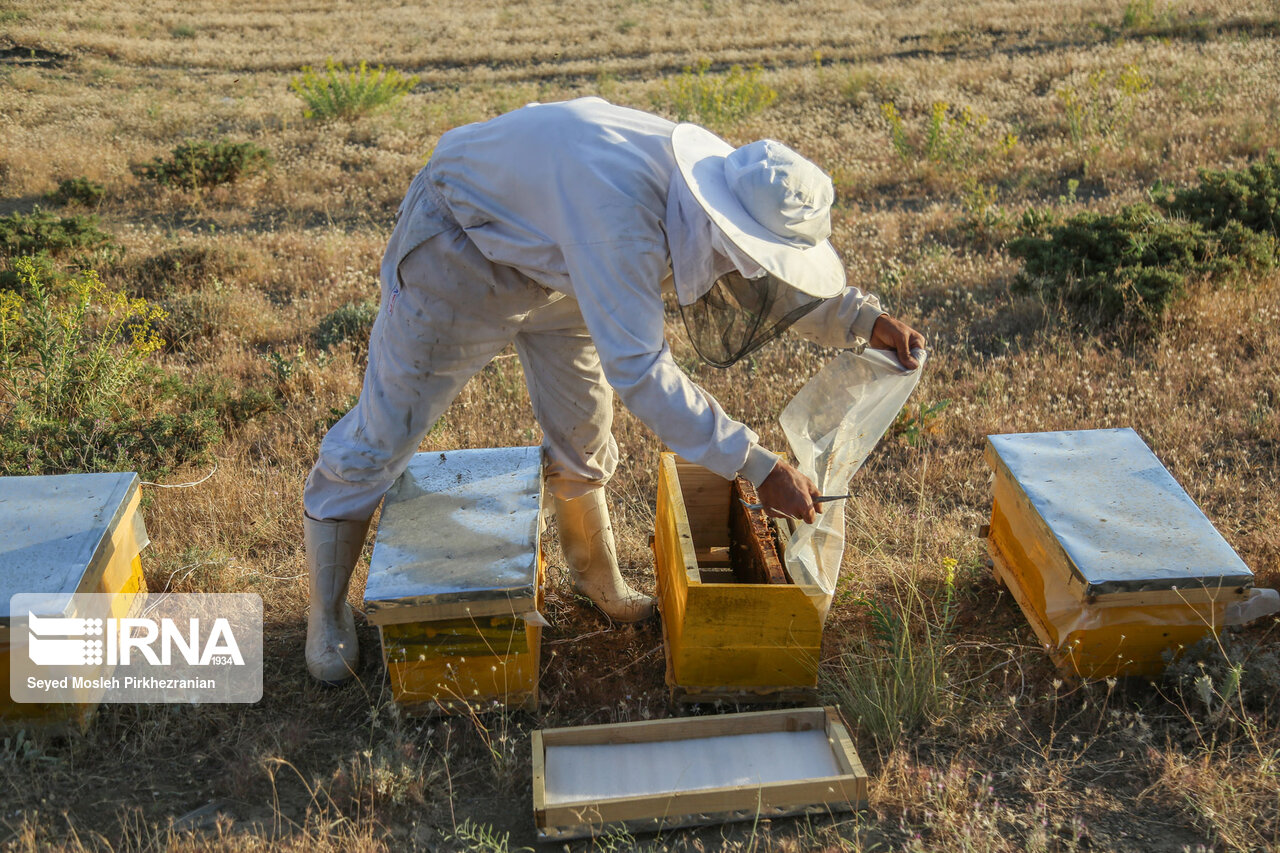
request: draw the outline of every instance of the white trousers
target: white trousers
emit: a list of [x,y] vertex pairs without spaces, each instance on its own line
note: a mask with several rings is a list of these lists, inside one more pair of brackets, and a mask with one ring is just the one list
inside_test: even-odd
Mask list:
[[453,222],[409,253],[391,276],[383,276],[381,305],[371,333],[368,366],[358,403],[326,434],[304,490],[304,511],[314,519],[368,520],[384,493],[404,470],[425,435],[446,411],[467,381],[512,341],[522,363],[534,414],[542,429],[547,488],[555,498],[573,499],[603,485],[615,470],[619,451],[611,434],[613,393],[606,381],[576,299],[542,287],[511,268],[491,264]]

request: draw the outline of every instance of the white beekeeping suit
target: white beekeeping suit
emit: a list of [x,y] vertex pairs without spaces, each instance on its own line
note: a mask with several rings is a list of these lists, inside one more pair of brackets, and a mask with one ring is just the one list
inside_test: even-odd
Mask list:
[[791,326],[826,345],[850,346],[868,338],[881,311],[875,299],[844,285],[844,271],[827,240],[831,183],[817,168],[777,142],[764,141],[736,150],[703,129],[586,98],[526,108],[446,133],[408,191],[381,267],[382,300],[370,339],[369,362],[359,402],[326,436],[304,492],[304,526],[311,580],[307,659],[312,673],[325,681],[342,681],[356,662],[354,623],[345,600],[347,584],[377,503],[466,382],[510,342],[522,361],[535,416],[543,429],[548,489],[554,498],[564,551],[580,588],[613,618],[628,622],[649,615],[653,600],[630,589],[619,576],[602,488],[615,469],[618,453],[610,432],[613,391],[672,451],[729,479],[740,474],[759,486],[778,458],[676,366],[664,337],[662,289],[673,281],[694,344],[708,362],[730,363]]

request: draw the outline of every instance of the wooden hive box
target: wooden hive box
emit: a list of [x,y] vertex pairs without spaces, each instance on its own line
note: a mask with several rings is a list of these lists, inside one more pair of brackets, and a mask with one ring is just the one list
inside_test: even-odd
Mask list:
[[[0,575],[0,681],[5,687],[0,702],[0,721],[18,726],[59,727],[71,723],[87,727],[99,703],[86,691],[84,703],[69,704],[13,702],[10,692],[11,654],[25,648],[25,639],[11,636],[11,626],[26,623],[26,615],[10,612],[11,597],[22,593],[48,596],[54,609],[36,616],[79,617],[69,596],[79,593],[111,594],[109,617],[135,616],[145,598],[146,590],[140,555],[148,540],[140,508],[140,481],[135,473],[97,473],[42,476],[0,477]],[[105,664],[99,672],[81,674],[92,677],[109,674]]]
[[620,827],[632,832],[655,832],[683,826],[777,817],[807,813],[826,814],[864,808],[867,800],[867,776],[845,728],[834,708],[806,708],[541,730],[532,734],[534,815],[539,841],[558,840],[594,835]]
[[457,713],[499,706],[536,707],[540,655],[543,560],[540,545],[542,468],[539,446],[418,453],[385,498],[374,545],[364,601],[369,620],[379,627],[382,650],[395,700],[410,711]]
[[1157,674],[1164,668],[1166,650],[1177,651],[1220,629],[1226,605],[1246,598],[1253,574],[1141,439],[1131,428],[988,436],[985,458],[994,471],[993,508],[986,539],[996,575],[1010,590],[1043,645],[1063,672],[1087,678]]
[[667,667],[666,680],[677,702],[713,701],[756,702],[814,701],[824,620],[812,597],[821,593],[816,587],[789,583],[742,583],[726,574],[723,556],[730,545],[731,504],[736,503],[734,484],[703,468],[685,462],[666,452],[660,459],[654,550]]

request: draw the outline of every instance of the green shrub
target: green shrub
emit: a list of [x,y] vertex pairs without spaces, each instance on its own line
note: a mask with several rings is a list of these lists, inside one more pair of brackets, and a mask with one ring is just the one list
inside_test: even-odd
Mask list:
[[162,186],[186,189],[208,188],[232,182],[267,170],[273,162],[268,150],[249,142],[232,142],[221,140],[216,142],[206,141],[185,142],[176,147],[169,158],[156,158],[147,163],[134,166],[133,171],[139,176],[153,181]]
[[381,65],[371,70],[364,60],[352,69],[328,60],[323,74],[305,65],[301,74],[292,78],[290,88],[306,103],[305,117],[318,119],[353,118],[391,106],[409,92],[420,81],[416,75],[407,77],[395,69],[388,69]]
[[0,218],[0,253],[9,258],[43,253],[53,257],[65,257],[76,253],[87,254],[102,250],[116,249],[108,234],[98,228],[98,216],[91,214],[77,214],[67,217],[60,217],[37,208],[30,214],[14,213]]
[[319,323],[314,336],[315,346],[327,352],[344,341],[354,340],[361,344],[367,340],[378,311],[378,302],[370,300],[358,303],[347,303],[325,316]]
[[278,403],[278,397],[268,390],[252,387],[244,387],[225,376],[198,374],[194,376],[182,376],[158,371],[154,379],[156,395],[176,401],[183,410],[209,412],[224,430],[231,430],[252,420],[259,415],[274,410]]
[[666,82],[662,92],[654,96],[655,106],[669,108],[678,121],[696,121],[713,126],[729,126],[765,109],[777,99],[777,91],[761,80],[763,70],[759,65],[746,70],[735,64],[723,75],[709,73],[711,65],[710,60],[702,59],[694,66],[685,68],[682,74]]
[[98,417],[76,417],[66,421],[29,420],[11,415],[0,421],[0,475],[15,475],[132,470],[153,481],[184,465],[207,461],[209,449],[222,439],[222,433],[212,411],[199,410],[150,416]]
[[1275,242],[1232,221],[1220,229],[1207,229],[1197,222],[1165,218],[1147,204],[1134,204],[1112,214],[1085,212],[1046,227],[1043,236],[1025,234],[1009,243],[1010,253],[1024,261],[1024,270],[1015,283],[1019,289],[1036,291],[1079,307],[1096,310],[1101,320],[1115,320],[1127,315],[1160,316],[1181,293],[1190,279],[1272,266],[1275,259]]
[[73,202],[88,206],[94,206],[101,201],[105,193],[104,185],[84,177],[63,179],[56,190],[47,194],[46,198],[52,203],[66,205]]
[[1270,152],[1264,160],[1254,163],[1242,170],[1199,171],[1199,185],[1174,190],[1157,186],[1152,193],[1155,202],[1169,214],[1185,218],[1208,229],[1220,229],[1234,222],[1261,234],[1280,236],[1280,159],[1275,152]]
[[26,256],[14,262],[21,288],[0,293],[0,394],[10,403],[0,416],[0,474],[21,474],[133,469],[152,479],[183,463],[200,459],[222,437],[212,410],[140,413],[130,403],[152,401],[156,391],[143,367],[163,344],[152,328],[163,312],[143,299],[133,299],[104,285],[94,271],[86,270],[56,283],[47,269]]

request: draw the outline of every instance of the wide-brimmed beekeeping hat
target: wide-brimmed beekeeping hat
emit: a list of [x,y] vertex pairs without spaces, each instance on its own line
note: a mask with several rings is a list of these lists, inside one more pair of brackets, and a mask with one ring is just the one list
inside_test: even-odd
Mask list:
[[845,285],[845,271],[828,238],[831,232],[830,209],[835,196],[831,180],[820,168],[779,141],[765,139],[737,148],[698,125],[682,122],[673,131],[672,143],[678,168],[695,200],[730,242],[772,276],[812,297],[827,298],[840,293]]

